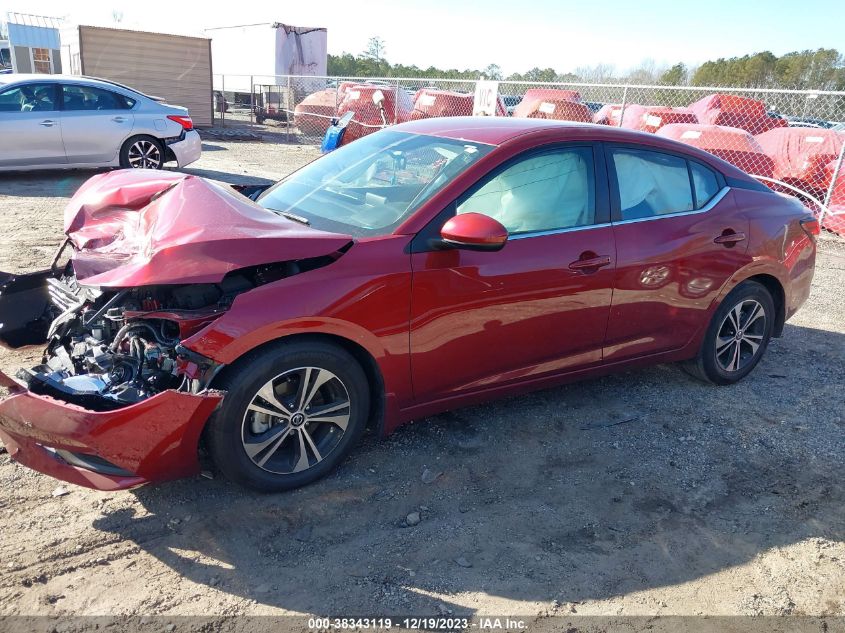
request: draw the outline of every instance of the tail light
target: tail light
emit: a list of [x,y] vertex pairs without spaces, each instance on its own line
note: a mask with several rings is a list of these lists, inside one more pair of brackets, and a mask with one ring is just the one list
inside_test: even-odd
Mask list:
[[806,218],[801,220],[800,224],[802,228],[807,235],[812,237],[817,236],[821,233],[821,228],[818,219],[813,217],[814,218]]
[[167,118],[181,125],[185,131],[189,131],[193,129],[193,125],[192,120],[190,116],[168,115]]

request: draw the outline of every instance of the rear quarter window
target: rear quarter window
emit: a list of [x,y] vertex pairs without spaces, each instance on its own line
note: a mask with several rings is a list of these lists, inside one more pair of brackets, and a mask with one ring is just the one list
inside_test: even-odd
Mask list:
[[721,188],[717,175],[710,169],[698,163],[690,161],[690,171],[692,178],[695,191],[696,209],[699,209],[707,205],[717,194]]

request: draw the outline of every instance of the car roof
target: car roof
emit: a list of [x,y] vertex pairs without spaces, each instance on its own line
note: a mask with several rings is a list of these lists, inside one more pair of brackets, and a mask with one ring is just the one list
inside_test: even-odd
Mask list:
[[536,137],[539,143],[563,141],[600,141],[648,146],[655,150],[664,150],[689,156],[716,168],[727,176],[746,180],[752,178],[734,166],[705,151],[669,138],[661,137],[651,133],[604,125],[566,121],[508,117],[434,117],[401,124],[390,128],[408,133],[421,134],[490,145],[499,146],[521,137]]
[[[661,139],[652,134],[622,128],[588,123],[542,119],[507,117],[434,117],[401,124],[393,128],[398,131],[442,137],[492,145],[501,145],[511,140],[528,134],[559,133],[565,136],[566,140],[593,139],[619,142],[644,143],[665,146]],[[681,145],[682,149],[690,146]]]
[[578,126],[583,124],[557,121],[508,117],[432,117],[401,124],[393,128],[397,131],[448,138],[492,145],[500,145],[518,136],[547,129],[558,129],[562,127]]
[[148,96],[138,90],[130,87],[110,80],[87,76],[56,74],[38,74],[12,73],[0,76],[0,84],[9,84],[21,82],[37,81],[54,83],[58,82],[70,84],[75,84],[88,85],[114,89],[116,88],[132,92],[144,96]]

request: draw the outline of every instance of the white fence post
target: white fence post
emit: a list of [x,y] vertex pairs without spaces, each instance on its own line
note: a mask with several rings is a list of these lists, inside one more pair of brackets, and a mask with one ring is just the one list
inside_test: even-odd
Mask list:
[[340,94],[340,90],[341,82],[340,78],[336,81],[335,92],[335,102],[334,117],[338,116],[339,107],[341,99]]
[[255,99],[254,82],[254,76],[250,74],[250,123],[253,124],[254,122]]
[[399,99],[399,93],[400,87],[398,79],[396,82],[394,97],[394,112],[393,125],[398,123],[398,111],[399,105],[398,103]]
[[624,87],[620,113],[620,117],[618,127],[622,127],[622,119],[623,119],[627,101],[628,86],[627,83]]
[[288,74],[287,81],[287,104],[288,106],[286,116],[286,140],[290,142],[291,126],[291,118],[296,105],[295,102],[296,100],[293,95],[292,90],[291,76]]
[[845,158],[845,143],[843,143],[839,153],[838,159],[824,200],[824,208],[821,210],[819,218],[819,224],[822,225],[823,223],[824,216],[831,202],[832,197],[838,177],[840,176],[843,162],[843,158]]

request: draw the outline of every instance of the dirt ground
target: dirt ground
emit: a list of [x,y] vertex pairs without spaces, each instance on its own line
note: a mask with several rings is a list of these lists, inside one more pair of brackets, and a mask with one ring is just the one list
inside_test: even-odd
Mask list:
[[[557,388],[416,421],[382,442],[370,435],[335,474],[307,488],[274,497],[247,492],[218,478],[197,478],[120,493],[102,493],[67,485],[67,495],[53,496],[60,483],[0,458],[0,614],[175,615],[231,616],[241,614],[513,614],[535,619],[550,614],[640,615],[751,614],[845,615],[845,402],[845,242],[828,236],[822,240],[812,296],[751,376],[739,385],[719,388],[698,383],[673,366],[659,366]],[[63,203],[91,172],[0,175],[0,270],[23,271],[45,264],[60,239]],[[277,178],[317,155],[315,148],[255,142],[206,141],[202,159],[186,171],[234,183]],[[0,354],[0,367],[9,372],[37,356],[36,352]],[[408,528],[405,516],[416,511],[422,520]]]

